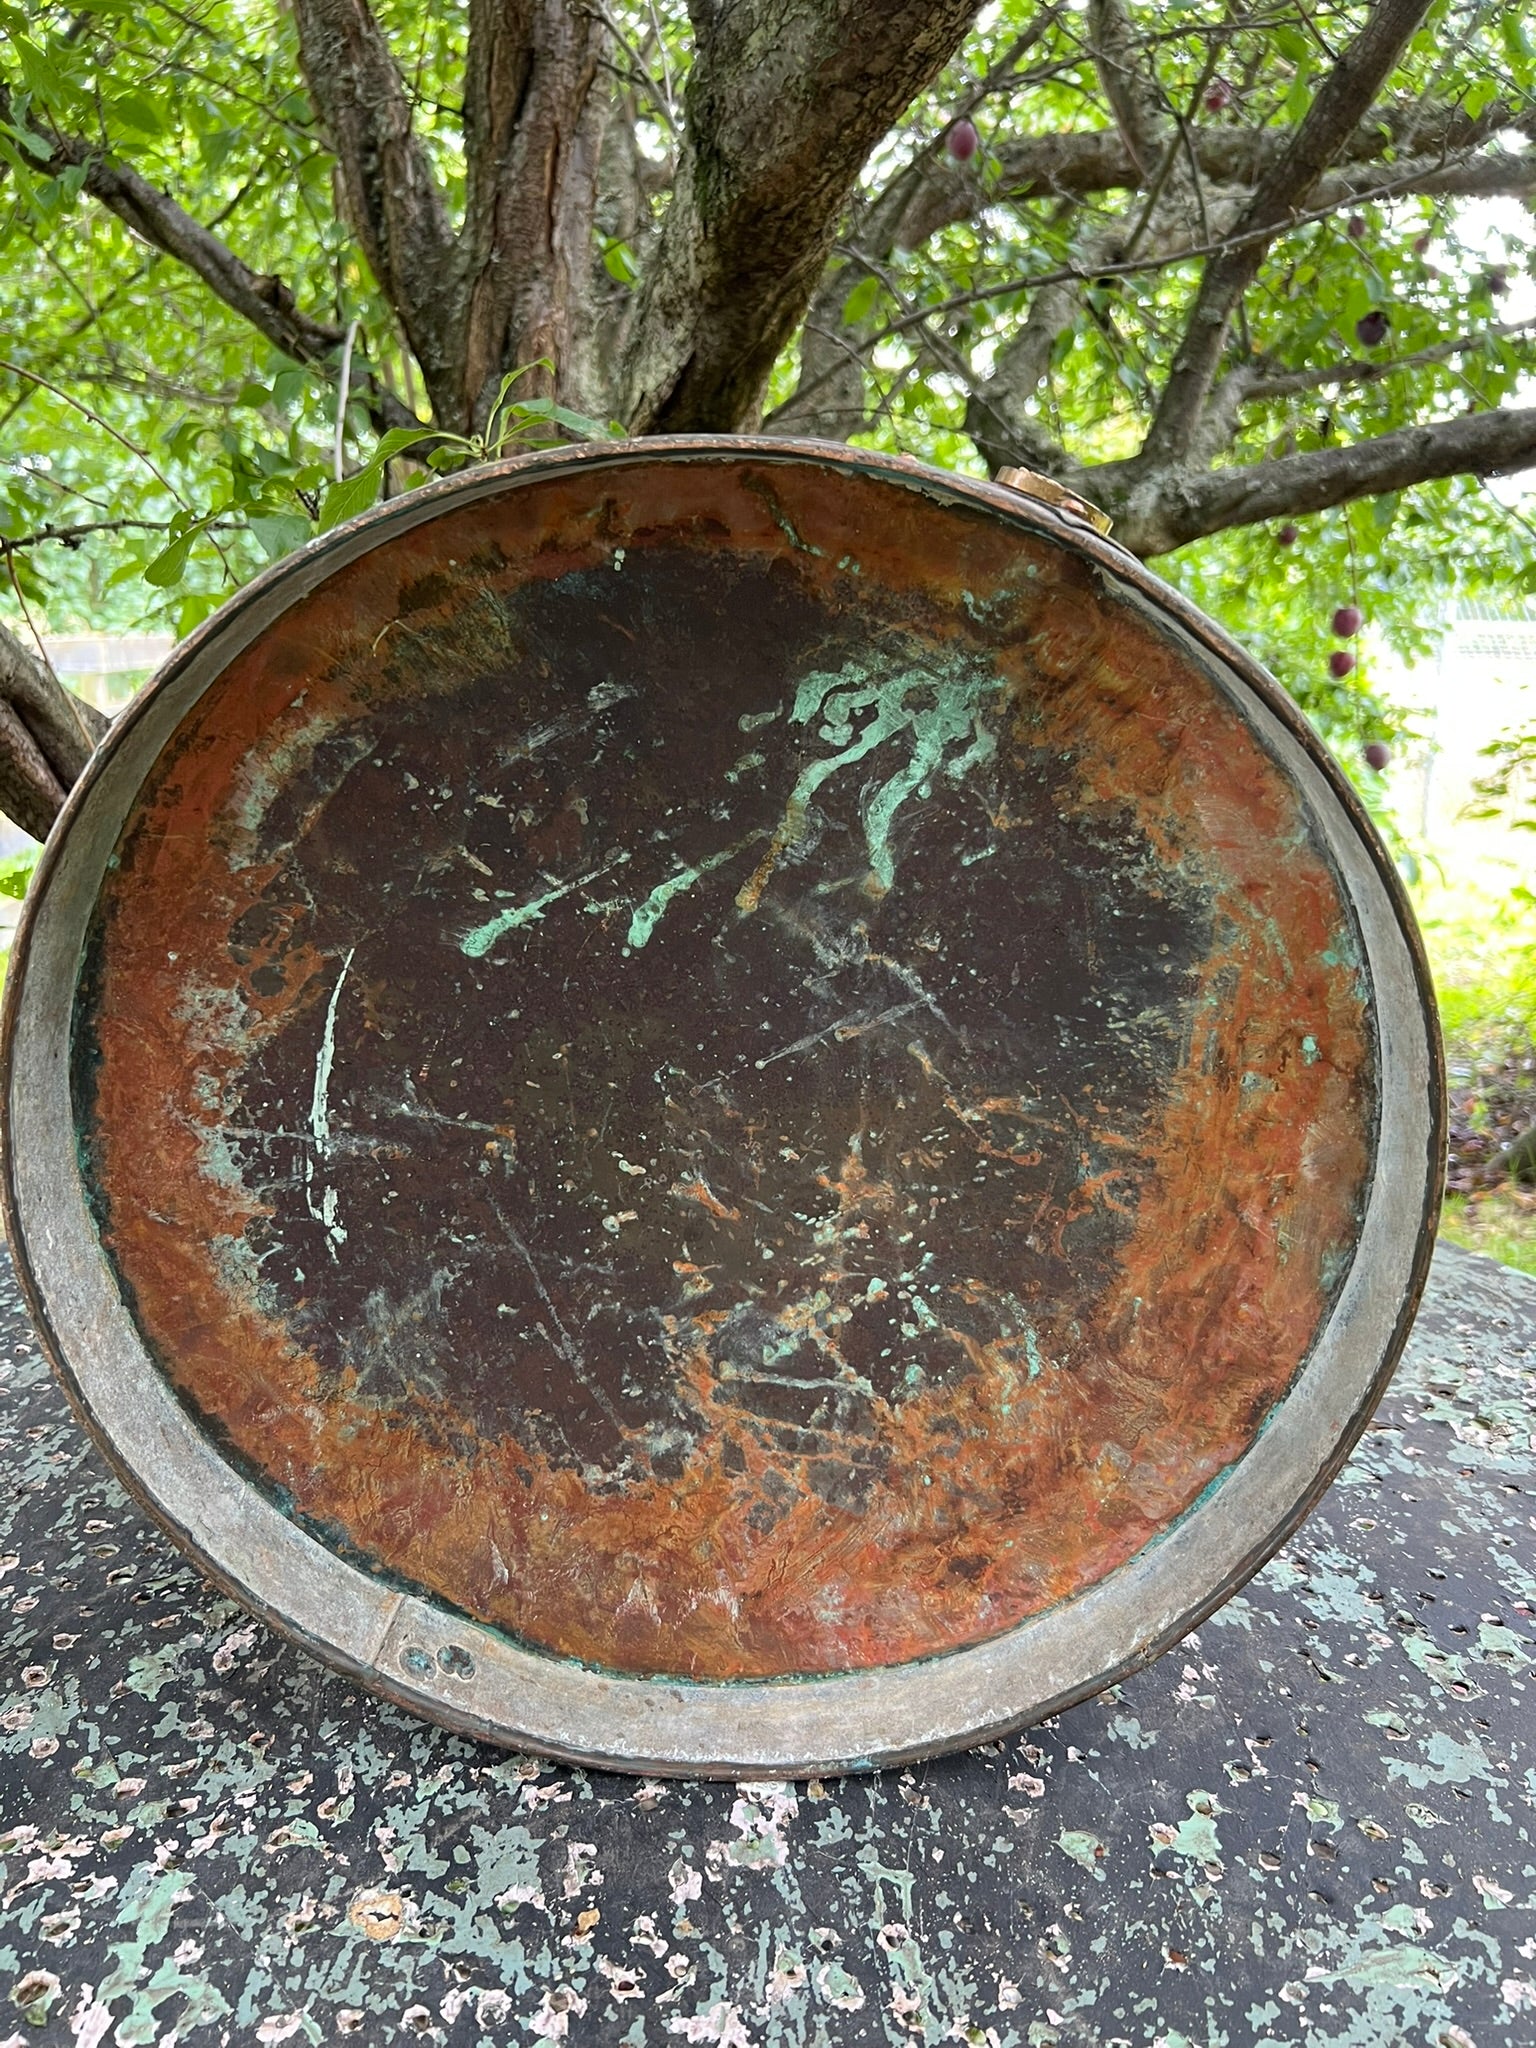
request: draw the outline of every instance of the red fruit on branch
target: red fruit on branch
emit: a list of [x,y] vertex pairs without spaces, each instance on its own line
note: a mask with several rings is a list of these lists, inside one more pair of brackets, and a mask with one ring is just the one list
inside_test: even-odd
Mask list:
[[1363,240],[1366,234],[1367,224],[1363,216],[1356,214],[1349,217],[1346,227],[1346,232],[1351,239],[1358,241]]
[[1275,536],[1276,545],[1286,547],[1293,545],[1299,537],[1299,529],[1295,524],[1287,523],[1278,530]]
[[1332,628],[1335,635],[1341,638],[1353,638],[1359,633],[1362,623],[1362,612],[1353,604],[1337,608],[1333,616]]
[[1213,113],[1222,111],[1231,104],[1234,97],[1234,90],[1229,81],[1219,76],[1213,79],[1204,96],[1204,104],[1207,110]]
[[1334,678],[1341,680],[1349,675],[1356,667],[1356,656],[1347,650],[1337,650],[1330,655],[1328,665],[1330,673]]
[[1377,741],[1368,744],[1364,749],[1364,757],[1368,765],[1377,772],[1385,771],[1390,761],[1390,750],[1384,743]]
[[967,119],[960,119],[951,125],[946,134],[945,145],[951,157],[960,162],[969,161],[976,153],[979,146],[979,134],[973,123]]
[[1355,331],[1358,341],[1367,348],[1379,347],[1386,339],[1390,325],[1389,315],[1382,309],[1374,309],[1357,320]]

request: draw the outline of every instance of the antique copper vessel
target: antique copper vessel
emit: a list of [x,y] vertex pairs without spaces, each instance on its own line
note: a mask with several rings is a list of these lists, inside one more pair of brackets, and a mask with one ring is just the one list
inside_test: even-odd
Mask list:
[[1065,505],[832,445],[694,438],[555,450],[406,494],[272,569],[207,622],[116,724],[50,842],[14,957],[7,1003],[7,1222],[31,1305],[64,1383],[124,1481],[201,1566],[264,1618],[395,1700],[473,1734],[622,1769],[776,1776],[864,1767],[969,1743],[1056,1710],[1155,1656],[1240,1584],[1295,1526],[1354,1444],[1402,1346],[1428,1261],[1442,1155],[1440,1062],[1427,974],[1395,873],[1351,789],[1285,695],[1228,637]]

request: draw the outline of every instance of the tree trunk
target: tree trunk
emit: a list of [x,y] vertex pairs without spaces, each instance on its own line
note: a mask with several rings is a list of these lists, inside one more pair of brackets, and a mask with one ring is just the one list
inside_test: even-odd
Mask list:
[[84,768],[108,723],[102,714],[63,688],[50,667],[0,624],[0,809],[36,839],[45,839],[69,791]]

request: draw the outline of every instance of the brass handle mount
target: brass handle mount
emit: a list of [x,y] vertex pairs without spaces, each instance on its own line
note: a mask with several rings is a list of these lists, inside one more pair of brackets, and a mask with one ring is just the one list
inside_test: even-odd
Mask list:
[[1101,535],[1110,535],[1113,523],[1111,518],[1100,509],[1046,476],[1023,467],[1006,467],[999,470],[995,480],[1005,486],[1054,506],[1082,520]]

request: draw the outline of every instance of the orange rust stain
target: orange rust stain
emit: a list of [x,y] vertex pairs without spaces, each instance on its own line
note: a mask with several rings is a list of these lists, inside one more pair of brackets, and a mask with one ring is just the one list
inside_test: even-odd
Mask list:
[[722,1203],[703,1179],[676,1183],[670,1191],[676,1197],[694,1202],[718,1219],[737,1223],[742,1219],[740,1210]]
[[[861,1668],[933,1654],[986,1638],[1098,1581],[1164,1529],[1244,1450],[1287,1387],[1319,1326],[1327,1262],[1348,1249],[1369,1164],[1372,1040],[1353,971],[1324,959],[1348,920],[1333,873],[1300,835],[1288,785],[1179,655],[1134,616],[1103,611],[1084,565],[978,519],[953,516],[954,548],[937,564],[928,509],[868,501],[849,486],[821,497],[797,471],[773,472],[772,491],[821,557],[795,552],[760,493],[672,464],[593,519],[585,480],[549,483],[378,550],[340,575],[231,666],[146,800],[110,895],[97,1027],[99,1172],[111,1203],[110,1248],[130,1282],[141,1324],[180,1385],[315,1526],[335,1528],[385,1568],[547,1649],[614,1669],[724,1678]],[[283,990],[261,998],[229,956],[229,928],[275,877],[245,811],[267,761],[417,682],[372,643],[406,583],[483,542],[488,519],[513,569],[484,568],[485,588],[592,564],[614,536],[628,548],[720,521],[722,494],[733,544],[830,583],[842,552],[861,560],[864,584],[909,591],[918,562],[930,617],[959,619],[959,593],[1011,594],[999,661],[1014,681],[1018,743],[1071,751],[1083,805],[1127,806],[1161,858],[1192,868],[1215,894],[1217,941],[1200,971],[1190,1044],[1155,1129],[1115,1284],[1075,1332],[1038,1315],[1039,1351],[1074,1368],[1033,1377],[1023,1337],[985,1344],[951,1331],[973,1366],[958,1382],[874,1406],[877,1449],[859,1507],[835,1506],[812,1488],[798,1460],[724,1401],[708,1347],[720,1319],[698,1311],[668,1323],[675,1369],[706,1429],[681,1475],[600,1492],[508,1436],[478,1442],[448,1414],[437,1439],[341,1395],[321,1401],[317,1362],[255,1310],[239,1276],[239,1241],[260,1200],[216,1171],[221,1106],[260,1035],[327,998],[327,962],[287,952]],[[412,615],[458,635],[441,687],[510,658],[492,614],[449,622],[426,606]],[[851,1154],[833,1185],[845,1219],[891,1197]],[[977,1125],[1012,1104],[951,1104],[980,1151],[994,1149]],[[700,1183],[673,1190],[733,1224],[740,1214]]]

